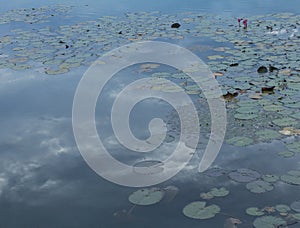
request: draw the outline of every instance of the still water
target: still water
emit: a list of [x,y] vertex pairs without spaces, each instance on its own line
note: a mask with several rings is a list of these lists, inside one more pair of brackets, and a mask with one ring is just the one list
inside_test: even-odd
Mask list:
[[[134,206],[127,198],[138,189],[116,185],[98,176],[87,164],[78,151],[72,129],[72,108],[74,95],[78,84],[84,73],[95,59],[111,49],[128,42],[127,36],[125,41],[121,38],[106,48],[101,47],[101,53],[96,45],[90,44],[88,49],[79,45],[75,55],[81,55],[89,51],[96,54],[85,58],[79,66],[61,74],[49,74],[41,62],[48,61],[46,52],[33,61],[31,69],[12,69],[15,65],[2,65],[0,71],[0,206],[0,227],[9,228],[99,227],[103,228],[126,227],[223,227],[227,219],[235,218],[243,222],[236,227],[253,227],[253,222],[257,217],[251,216],[245,212],[247,208],[256,207],[266,216],[278,217],[289,223],[293,223],[292,227],[300,227],[295,218],[300,209],[295,207],[284,212],[276,211],[275,206],[283,204],[289,206],[294,202],[300,200],[300,187],[295,183],[289,184],[279,180],[271,184],[271,189],[265,186],[258,186],[264,190],[259,195],[246,188],[246,181],[241,183],[229,177],[229,173],[241,168],[255,170],[261,175],[268,174],[280,177],[291,170],[299,170],[300,162],[299,154],[289,158],[278,156],[279,152],[286,151],[286,143],[299,141],[297,134],[284,137],[272,137],[268,140],[257,140],[241,147],[225,142],[213,166],[218,168],[221,175],[198,173],[197,166],[209,132],[205,127],[201,132],[199,148],[187,167],[174,177],[156,187],[163,189],[169,186],[176,186],[179,190],[173,200],[164,200],[149,206]],[[137,24],[147,23],[147,17],[143,14],[135,21],[126,22],[118,27],[118,23],[124,20],[124,13],[157,12],[168,26],[184,15],[194,18],[200,15],[211,15],[217,19],[216,24],[231,24],[237,26],[236,18],[262,16],[258,20],[263,20],[276,13],[291,13],[299,17],[300,2],[296,0],[286,1],[256,1],[219,0],[205,1],[127,1],[53,1],[43,2],[34,0],[1,2],[0,14],[16,9],[63,5],[71,8],[56,15],[45,18],[39,23],[25,23],[21,20],[0,24],[0,37],[11,36],[14,41],[0,49],[0,60],[11,58],[16,46],[26,48],[25,36],[34,37],[34,43],[48,36],[42,29],[49,28],[48,32],[54,32],[50,35],[57,43],[65,35],[74,42],[82,36],[87,38],[85,30],[99,18],[105,16],[116,16],[111,22],[102,21],[105,26],[101,34],[109,36],[111,32],[118,32],[126,30],[123,25],[140,32]],[[107,85],[98,99],[95,118],[97,125],[97,130],[101,129],[101,138],[112,155],[124,163],[132,164],[147,158],[156,159],[170,154],[169,150],[173,148],[180,130],[178,116],[168,103],[156,100],[149,100],[138,104],[133,110],[130,117],[132,132],[143,140],[149,136],[148,125],[152,118],[162,118],[171,129],[168,136],[176,140],[160,147],[150,157],[137,155],[118,144],[109,123],[110,111],[115,98],[125,85],[138,79],[162,72],[177,73],[175,69],[165,66],[146,70],[137,65],[119,72]],[[162,36],[156,39],[179,44],[194,52],[206,62],[211,61],[208,57],[216,55],[215,48],[232,48],[234,44],[222,40],[218,42],[208,36],[201,36],[200,32],[194,32],[200,35],[194,36],[185,34],[183,40]],[[209,219],[192,219],[184,215],[182,211],[185,206],[194,201],[204,201],[209,205],[216,204],[222,210]],[[262,128],[264,120],[258,118],[256,122],[235,122],[233,117],[229,115],[228,122],[231,132],[237,130],[237,134],[228,133],[227,140],[244,132],[249,139]],[[299,41],[291,36],[290,46],[296,47],[295,57],[291,58],[294,64],[289,67],[297,73],[292,74],[294,80],[299,77]],[[202,199],[199,194],[208,192],[213,188],[222,187],[229,191],[228,195],[211,199]],[[219,80],[221,84],[232,77],[245,76],[256,70],[256,66],[250,64],[253,69],[231,71]],[[204,125],[208,127],[210,122],[207,103],[203,102],[197,105]],[[80,32],[68,36],[67,26],[76,25]],[[277,20],[291,20],[291,24],[299,28],[299,20],[293,21],[294,15]],[[236,107],[239,98],[228,102],[228,112]],[[299,88],[294,86],[294,105],[299,99]],[[295,104],[291,110],[291,115],[299,112],[299,107]],[[274,43],[286,37],[271,37]],[[194,101],[198,102],[198,95],[190,94]],[[272,95],[265,95],[270,100],[276,105]],[[178,84],[186,82],[179,79],[174,79]],[[272,122],[273,113],[266,119]],[[300,128],[298,122],[292,126]],[[154,33],[156,25],[151,21],[153,27]],[[29,33],[19,33],[20,29]],[[214,25],[205,28],[209,31]],[[264,227],[278,227],[275,223],[271,226]],[[274,127],[277,133],[281,129]],[[276,91],[276,99],[280,100]],[[227,89],[232,86],[229,82]],[[115,35],[110,39],[117,39]],[[293,150],[298,151],[300,147]]]

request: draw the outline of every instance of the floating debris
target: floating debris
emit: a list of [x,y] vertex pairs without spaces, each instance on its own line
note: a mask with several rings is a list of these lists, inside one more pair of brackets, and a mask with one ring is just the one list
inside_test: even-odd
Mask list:
[[178,23],[173,23],[171,26],[171,28],[179,28],[181,25]]

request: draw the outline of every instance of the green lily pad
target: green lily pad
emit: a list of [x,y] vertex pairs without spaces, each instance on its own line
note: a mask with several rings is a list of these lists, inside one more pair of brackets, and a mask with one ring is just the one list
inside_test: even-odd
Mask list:
[[258,139],[262,141],[269,140],[277,139],[281,137],[281,134],[276,131],[269,129],[263,129],[265,130],[260,130],[255,132],[255,133],[258,137]]
[[286,220],[285,222],[282,218],[273,216],[264,216],[256,219],[253,224],[255,228],[277,228],[282,226],[286,226]]
[[272,122],[276,125],[281,127],[292,126],[293,126],[297,124],[297,121],[295,119],[288,117],[284,117],[286,118],[282,118],[274,119]]
[[300,119],[300,112],[294,114],[292,114],[291,117],[296,119]]
[[291,209],[299,213],[300,213],[300,200],[298,201],[296,201],[292,203],[290,207],[291,207]]
[[294,142],[292,143],[286,145],[286,146],[288,150],[296,153],[300,153],[300,142]]
[[205,200],[209,200],[214,198],[214,194],[213,196],[211,192],[206,192],[208,193],[202,193],[201,192],[200,197]]
[[286,213],[290,211],[291,209],[288,205],[280,204],[281,205],[276,205],[275,207],[278,212],[282,213]]
[[246,107],[241,107],[236,109],[236,112],[244,114],[254,114],[259,112],[259,109],[255,106],[244,106]]
[[278,181],[280,179],[279,176],[274,175],[270,174],[265,174],[267,175],[263,175],[262,178],[263,180],[270,183],[274,183]]
[[297,220],[300,221],[300,213],[296,213],[298,214],[291,214],[292,217]]
[[260,180],[256,180],[258,181],[251,182],[246,185],[246,188],[253,193],[259,193],[257,194],[264,193],[270,191],[271,191],[275,188],[274,187],[271,183]]
[[224,197],[228,195],[229,193],[229,192],[226,188],[222,187],[221,188],[217,189],[219,188],[215,188],[211,189],[210,193],[214,196],[217,197]]
[[277,112],[282,111],[284,108],[282,106],[278,105],[267,105],[262,108],[266,111],[275,112]]
[[257,114],[245,113],[238,113],[234,115],[235,118],[241,120],[251,120],[257,118],[258,116]]
[[230,139],[226,140],[227,143],[232,145],[240,147],[247,146],[253,144],[254,141],[250,138],[247,137],[237,136],[238,137],[234,137]]
[[150,205],[155,204],[161,201],[164,195],[164,191],[158,188],[149,188],[147,189],[141,189],[134,192],[129,196],[129,201],[134,204],[139,205]]
[[296,154],[294,152],[288,151],[281,151],[283,152],[279,152],[278,155],[285,158],[290,158],[294,156]]
[[206,206],[206,202],[200,201],[195,201],[197,202],[193,202],[184,207],[183,212],[184,215],[190,218],[197,219],[209,219],[215,217],[215,215],[219,213],[220,211],[220,207],[216,205],[214,205]]
[[289,171],[288,174],[284,175],[281,176],[281,180],[286,183],[294,185],[300,185],[300,171],[298,170],[291,170],[293,171]]
[[260,178],[261,175],[256,171],[249,169],[238,169],[235,171],[231,172],[228,174],[229,178],[230,178],[235,181],[243,183],[251,182],[256,180]]
[[261,216],[265,214],[263,211],[256,207],[249,207],[251,208],[247,208],[246,211],[247,214],[253,216]]

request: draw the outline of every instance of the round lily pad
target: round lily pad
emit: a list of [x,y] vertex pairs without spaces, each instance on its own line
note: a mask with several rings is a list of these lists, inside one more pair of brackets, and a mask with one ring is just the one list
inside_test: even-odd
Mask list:
[[190,218],[197,219],[209,219],[215,217],[215,215],[219,213],[220,211],[220,207],[216,205],[214,205],[206,206],[206,202],[200,201],[195,201],[197,202],[193,202],[184,207],[183,212],[184,215]]
[[129,201],[134,204],[139,205],[150,205],[155,204],[161,201],[164,195],[164,191],[158,188],[148,188],[146,189],[141,189],[134,192],[129,196]]
[[217,197],[224,197],[228,195],[229,194],[229,190],[225,189],[227,188],[222,187],[220,188],[215,188],[211,189],[210,193],[214,196]]
[[256,171],[249,169],[237,169],[237,170],[230,173],[227,175],[233,180],[239,182],[245,183],[254,181],[260,178],[261,175]]
[[291,151],[296,153],[300,153],[300,142],[294,142],[286,145],[287,149]]
[[295,213],[297,214],[291,214],[292,217],[297,220],[300,221],[300,213]]
[[279,105],[273,105],[275,104],[271,105],[267,105],[262,108],[266,111],[275,112],[283,111],[281,110],[285,109],[283,107]]
[[256,207],[249,207],[251,208],[247,208],[246,211],[247,214],[253,216],[261,216],[265,214],[262,210]]
[[271,140],[276,139],[281,137],[281,134],[276,131],[269,129],[262,129],[264,130],[260,130],[255,132],[256,136],[258,136],[258,139],[263,141],[267,140]]
[[234,115],[235,118],[241,120],[249,120],[257,118],[258,116],[257,114],[245,113],[238,113]]
[[253,224],[255,228],[277,228],[282,226],[286,226],[286,221],[279,217],[271,216],[264,216],[256,219]]
[[260,180],[256,180],[258,181],[251,182],[246,185],[246,188],[253,193],[264,193],[270,191],[274,189],[274,187],[271,183]]
[[212,167],[214,168],[211,168],[206,171],[205,170],[205,175],[209,176],[210,177],[217,177],[222,176],[226,174],[226,171],[222,169],[217,167]]
[[288,117],[284,117],[286,118],[282,118],[274,119],[272,122],[276,125],[281,127],[292,126],[297,124],[297,121],[295,119]]
[[258,111],[260,110],[256,107],[252,106],[244,106],[246,107],[241,107],[236,109],[236,112],[244,114],[246,113],[247,114],[252,114],[260,112]]
[[263,175],[262,178],[263,180],[270,183],[274,183],[278,181],[279,179],[279,177],[275,175],[269,174],[265,174],[267,175]]
[[276,205],[275,207],[278,212],[282,213],[286,213],[290,211],[291,209],[288,205],[280,204],[281,205]]
[[234,137],[230,139],[229,139],[226,141],[227,143],[232,145],[241,147],[246,146],[253,144],[254,140],[253,142],[253,139],[247,137],[237,136],[238,137]]
[[300,171],[298,170],[292,170],[294,171],[289,171],[288,174],[284,175],[281,176],[281,180],[286,183],[294,185],[300,185]]
[[294,156],[295,154],[293,152],[289,151],[281,151],[283,152],[279,152],[278,155],[285,158],[289,158]]
[[300,213],[300,200],[298,201],[296,201],[292,203],[290,207],[292,207],[290,208],[297,212]]
[[211,192],[206,192],[208,193],[202,193],[201,192],[200,197],[205,200],[209,200],[214,198],[214,194],[213,196]]

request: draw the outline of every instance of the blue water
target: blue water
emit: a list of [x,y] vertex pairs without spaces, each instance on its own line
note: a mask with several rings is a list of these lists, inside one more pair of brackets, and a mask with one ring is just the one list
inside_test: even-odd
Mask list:
[[[233,184],[224,177],[210,179],[197,173],[186,170],[160,186],[176,185],[180,190],[174,201],[169,203],[164,202],[150,207],[135,207],[131,216],[113,216],[116,211],[129,210],[132,206],[127,197],[137,189],[115,185],[101,178],[85,163],[76,146],[72,129],[72,106],[75,90],[86,68],[78,68],[65,75],[52,76],[46,75],[41,76],[35,70],[23,72],[1,70],[0,94],[0,228],[58,228],[79,227],[96,228],[141,227],[145,228],[160,227],[213,227],[217,228],[222,227],[227,215],[219,215],[212,220],[202,221],[188,219],[182,215],[182,208],[188,203],[199,199],[200,192],[208,191],[212,187],[226,185],[232,193],[225,199],[216,199],[214,203],[221,205],[223,211],[246,222],[240,227],[251,227],[252,218],[244,214],[244,209],[251,206],[271,204],[277,198],[276,204],[288,202],[294,200],[293,196],[299,194],[299,188],[292,186],[280,187],[268,195],[260,195],[253,200],[250,193],[245,191],[244,185]],[[45,2],[33,0],[4,1],[0,0],[0,13],[13,9],[50,5],[59,3],[74,6],[73,16],[66,24],[96,18],[103,15],[122,15],[127,12],[152,11],[156,10],[170,14],[189,11],[210,13],[235,17],[247,15],[258,15],[279,12],[289,12],[299,14],[300,0],[267,0],[263,1],[257,0],[213,0],[173,1],[169,0],[155,1],[128,0],[124,1],[103,0],[99,1],[49,1]],[[273,145],[260,145],[251,147],[241,153],[237,148],[224,145],[222,152],[215,163],[229,170],[242,167],[257,169],[267,173],[269,169],[279,173],[297,166],[297,161],[285,160],[276,160],[276,153],[284,146],[276,141]],[[159,116],[168,120],[169,108],[159,102],[151,104],[137,107],[133,114],[136,119],[133,131],[144,137],[144,129],[151,118]],[[111,107],[112,98],[104,95],[105,100],[97,110],[96,118],[99,122],[98,127],[107,127],[105,136],[110,137],[111,128],[100,122],[108,116],[105,107]],[[0,36],[9,30],[19,25],[0,25]],[[131,80],[138,76],[131,72],[124,73]],[[126,162],[127,158],[121,153],[116,156]],[[53,24],[61,24],[65,21],[58,21]],[[114,88],[113,83],[106,91]],[[274,162],[270,164],[270,157]],[[275,149],[275,153],[269,149]]]

